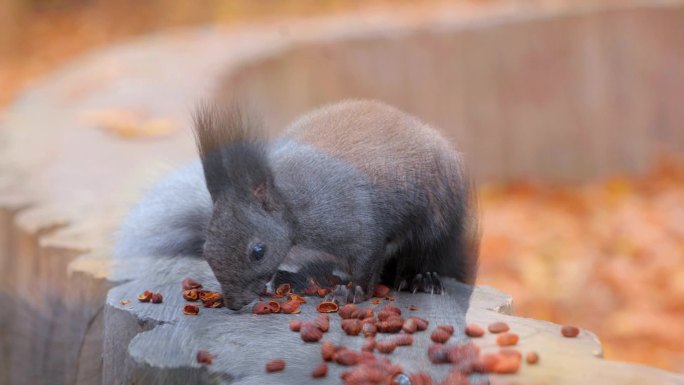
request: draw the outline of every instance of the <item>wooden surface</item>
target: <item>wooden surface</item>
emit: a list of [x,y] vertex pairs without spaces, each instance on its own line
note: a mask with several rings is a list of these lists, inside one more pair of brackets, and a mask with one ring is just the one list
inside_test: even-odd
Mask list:
[[[520,16],[504,10],[472,20],[445,9],[421,16],[383,13],[225,29],[207,28],[154,36],[92,53],[35,83],[0,116],[0,358],[0,384],[80,384],[148,382],[167,376],[198,374],[197,382],[220,382],[226,378],[217,371],[237,370],[218,360],[215,373],[192,365],[181,350],[167,365],[154,365],[172,357],[149,351],[148,338],[175,335],[173,318],[181,316],[171,299],[147,316],[137,305],[125,310],[111,301],[142,286],[177,287],[178,272],[152,268],[151,261],[142,258],[139,265],[120,266],[110,258],[113,235],[120,218],[145,187],[166,170],[194,158],[189,111],[199,98],[222,93],[238,80],[252,91],[275,127],[303,109],[332,98],[360,95],[361,86],[447,130],[452,126],[474,127],[475,139],[463,140],[462,150],[479,155],[476,166],[487,178],[515,176],[519,172],[546,178],[550,170],[573,171],[559,164],[539,162],[548,149],[559,150],[581,115],[587,117],[584,133],[605,125],[606,131],[597,131],[596,153],[617,157],[604,164],[636,171],[662,142],[677,149],[682,144],[681,109],[675,104],[682,99],[682,1],[661,1],[614,10]],[[649,368],[601,360],[591,355],[597,347],[588,337],[575,341],[578,354],[569,354],[565,340],[554,340],[556,326],[537,321],[510,318],[473,305],[468,317],[483,323],[494,318],[504,318],[524,332],[525,341],[540,350],[545,364],[521,374],[538,383],[573,383],[567,381],[590,378],[616,384],[681,382],[681,376]],[[508,73],[536,59],[522,55],[562,44],[558,57],[569,57],[547,73],[541,70]],[[612,80],[584,95],[576,82],[577,67],[584,71],[586,83],[610,72]],[[557,109],[565,105],[564,94],[572,101],[573,118],[559,124],[551,118],[560,112],[542,102],[549,98]],[[528,78],[540,94],[526,95],[522,86],[505,88],[513,94],[500,93],[501,82]],[[530,148],[501,134],[512,127],[538,138]],[[508,36],[512,47],[528,47],[528,51],[512,51],[501,57]],[[435,61],[437,51],[468,61]],[[635,144],[643,143],[633,161],[622,162]],[[513,166],[503,153],[519,155],[525,162]],[[587,57],[590,64],[566,69],[561,63],[577,63]],[[339,68],[320,61],[319,55],[330,55]],[[595,173],[580,169],[570,176],[591,176]],[[569,156],[558,161],[573,165],[576,155]],[[227,324],[226,318],[218,310],[215,321]],[[409,68],[423,68],[421,74],[405,72]],[[620,146],[618,153],[600,143]],[[484,294],[475,290],[473,304]],[[464,88],[468,94],[446,92]]]
[[[304,343],[288,326],[290,319],[313,319],[317,314],[313,306],[321,299],[309,297],[309,303],[302,305],[300,315],[279,314],[256,316],[247,309],[237,312],[226,309],[202,309],[197,317],[182,314],[182,307],[187,303],[182,297],[181,282],[186,276],[198,279],[210,290],[218,290],[219,286],[206,263],[191,257],[165,260],[140,259],[116,271],[119,278],[130,277],[129,281],[109,291],[105,308],[105,384],[137,383],[152,384],[301,384],[311,381],[310,373],[320,362],[320,343]],[[467,320],[485,326],[496,321],[505,321],[520,338],[516,348],[522,352],[535,351],[541,356],[540,363],[534,366],[524,364],[517,375],[493,375],[488,378],[492,384],[506,384],[513,380],[523,384],[551,383],[560,385],[590,383],[613,384],[683,384],[684,376],[642,366],[602,360],[600,343],[592,333],[583,330],[577,338],[564,338],[560,332],[560,325],[512,316],[512,298],[492,288],[480,286],[473,291],[471,287],[447,280],[447,295],[400,293],[392,304],[401,308],[404,315],[414,315],[430,319],[429,331],[415,334],[414,346],[397,348],[390,357],[408,372],[429,370],[436,379],[444,378],[450,365],[431,365],[425,352],[431,344],[429,332],[438,324],[453,324],[457,331],[450,342],[465,342],[469,339],[461,332]],[[331,314],[330,330],[323,339],[355,349],[361,348],[364,338],[347,336],[341,331],[339,315]],[[165,296],[162,304],[140,303],[134,298],[144,290],[159,291]],[[498,351],[494,334],[487,333],[485,337],[472,339],[485,353]],[[270,359],[285,359],[287,367],[283,373],[267,374],[263,367]],[[327,378],[315,382],[322,384],[339,384],[339,374],[347,368],[332,364]],[[200,348],[217,355],[211,366],[197,364],[195,356]],[[409,305],[417,305],[417,311],[408,311]],[[377,341],[387,337],[379,334]]]

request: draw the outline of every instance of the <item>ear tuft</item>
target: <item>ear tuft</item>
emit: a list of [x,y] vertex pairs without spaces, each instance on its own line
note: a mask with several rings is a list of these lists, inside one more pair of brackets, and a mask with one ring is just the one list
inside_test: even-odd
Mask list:
[[214,201],[223,193],[229,191],[235,194],[253,194],[252,186],[262,186],[259,195],[264,199],[268,198],[269,192],[268,186],[272,186],[272,178],[266,150],[266,136],[261,126],[246,118],[239,107],[235,104],[225,108],[219,108],[215,104],[203,103],[198,106],[194,115],[194,130],[198,151],[201,158],[207,187]]

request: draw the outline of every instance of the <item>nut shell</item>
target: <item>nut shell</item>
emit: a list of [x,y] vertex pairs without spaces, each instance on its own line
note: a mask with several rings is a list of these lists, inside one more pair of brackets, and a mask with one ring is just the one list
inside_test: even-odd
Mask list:
[[366,338],[366,339],[361,348],[361,351],[364,352],[373,352],[373,351],[375,348],[376,343],[374,339],[375,338]]
[[448,351],[445,345],[439,343],[431,345],[428,349],[428,357],[433,364],[440,364],[449,362]]
[[446,347],[447,351],[448,361],[454,364],[462,365],[460,367],[467,367],[470,369],[472,369],[473,364],[477,361],[480,354],[480,348],[476,345],[472,343],[468,343],[460,345],[458,344],[454,345],[450,345]]
[[362,324],[360,320],[351,318],[353,319],[346,319],[341,322],[341,326],[342,330],[344,330],[347,335],[354,336],[358,335],[361,332],[362,328]]
[[196,289],[189,289],[183,291],[183,298],[187,301],[197,301],[199,298],[198,290]]
[[320,303],[316,306],[316,310],[320,313],[333,313],[338,311],[339,310],[339,306],[334,302],[330,301],[325,301]]
[[377,332],[377,328],[375,324],[371,323],[362,323],[361,330],[364,336],[367,337],[371,337],[375,336]]
[[571,326],[566,325],[561,328],[561,333],[564,337],[569,338],[573,338],[578,336],[579,334],[579,330],[577,327]]
[[520,369],[521,359],[519,355],[501,353],[489,354],[482,357],[482,361],[487,372],[499,374],[511,374],[515,373]]
[[301,337],[304,342],[317,342],[323,337],[323,333],[320,328],[313,324],[308,323],[304,323],[301,327],[300,334]]
[[397,346],[408,346],[413,344],[413,336],[409,334],[399,334],[393,339]]
[[207,291],[200,290],[198,293],[200,301],[205,304],[205,308],[207,304],[210,304],[221,299],[222,299],[222,294],[218,292],[212,291]]
[[393,316],[377,324],[377,330],[382,333],[397,333],[402,330],[403,325],[404,321],[401,317],[394,315]]
[[278,296],[285,296],[290,294],[291,290],[291,285],[288,283],[283,283],[276,288],[275,294]]
[[383,298],[387,296],[390,292],[390,288],[385,285],[379,284],[375,286],[374,297]]
[[191,278],[184,278],[182,282],[182,286],[183,290],[198,289],[202,289],[202,284],[195,280]]
[[188,304],[183,307],[183,313],[187,315],[198,315],[200,310],[199,309],[198,305]]
[[307,302],[305,298],[299,295],[294,293],[287,294],[290,301],[296,301],[301,303],[305,303]]
[[423,331],[427,329],[429,325],[429,321],[425,319],[417,317],[409,317],[409,319],[414,319],[416,322],[417,327],[417,331]]
[[224,306],[222,297],[221,297],[214,299],[215,300],[205,302],[203,306],[206,308],[219,308]]
[[510,330],[510,328],[506,323],[502,322],[496,322],[494,323],[493,323],[488,326],[488,330],[492,333],[499,333],[506,332]]
[[431,376],[429,373],[423,372],[418,372],[414,373],[409,374],[409,381],[411,385],[433,385],[433,381]]
[[432,341],[436,342],[437,343],[443,343],[447,342],[450,338],[452,336],[448,332],[443,329],[439,328],[437,328],[432,332],[431,337]]
[[506,333],[502,333],[498,335],[496,339],[496,343],[500,346],[511,346],[516,345],[520,337],[516,334],[507,332]]
[[214,356],[212,354],[205,350],[199,350],[196,355],[196,359],[198,363],[205,364],[212,364]]
[[163,297],[161,293],[153,293],[151,297],[150,302],[155,303],[153,304],[158,304],[163,302]]
[[468,324],[465,328],[465,334],[470,337],[482,337],[485,333],[484,329],[480,326],[476,324]]
[[331,292],[331,290],[327,288],[318,288],[316,292],[319,297],[324,297]]
[[302,302],[295,300],[291,300],[289,301],[284,303],[280,305],[280,309],[282,313],[289,314],[296,314],[300,313],[299,306],[300,306]]
[[145,291],[137,297],[140,302],[150,302],[152,298],[153,293],[147,290]]
[[461,372],[451,370],[447,375],[442,381],[439,385],[461,385],[470,384],[467,375]]
[[289,324],[290,331],[297,332],[301,331],[302,321],[297,319],[292,319]]
[[314,325],[315,325],[323,332],[327,332],[329,329],[329,319],[327,315],[328,314],[322,314],[312,321]]
[[325,377],[327,376],[328,368],[326,362],[322,363],[318,366],[312,371],[311,376],[314,378],[320,378]]
[[399,316],[402,314],[401,309],[393,305],[389,305],[389,304],[383,307],[381,311],[391,312],[394,313]]
[[403,324],[402,329],[405,333],[412,334],[416,332],[417,330],[417,323],[415,319],[411,318],[408,318]]
[[391,353],[396,349],[397,345],[395,341],[393,340],[385,340],[381,341],[377,341],[375,345],[376,350],[380,352],[385,354],[389,354]]
[[374,316],[373,308],[367,307],[359,309],[358,309],[353,312],[352,311],[351,318],[356,318],[362,320],[375,317]]
[[275,301],[269,301],[267,305],[270,312],[271,313],[279,313],[281,308],[281,306],[279,302]]
[[330,361],[332,360],[337,349],[334,344],[333,344],[329,341],[325,341],[321,346],[321,355],[323,360],[326,361]]
[[252,313],[257,315],[270,314],[270,309],[267,303],[263,302],[258,302],[253,306],[252,311]]
[[351,366],[356,365],[359,361],[359,354],[355,351],[347,349],[341,349],[335,353],[334,358],[335,362],[341,365],[347,366]]
[[354,311],[357,310],[357,306],[354,304],[347,304],[339,308],[338,313],[341,318],[345,319],[349,319]]
[[286,365],[285,361],[280,359],[275,359],[277,360],[272,360],[266,363],[265,368],[266,371],[270,373],[273,372],[281,371],[285,369]]

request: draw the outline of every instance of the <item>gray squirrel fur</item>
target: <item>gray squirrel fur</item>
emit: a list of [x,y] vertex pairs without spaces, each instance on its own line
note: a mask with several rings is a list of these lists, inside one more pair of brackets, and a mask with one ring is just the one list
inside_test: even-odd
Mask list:
[[250,303],[284,266],[309,264],[331,266],[347,274],[362,300],[372,294],[374,285],[381,281],[394,286],[421,273],[432,272],[468,283],[475,281],[478,242],[473,189],[461,157],[437,131],[413,117],[378,101],[350,100],[322,107],[299,118],[276,141],[268,141],[262,130],[252,124],[235,108],[201,107],[195,115],[195,129],[200,159],[172,173],[153,186],[133,208],[120,227],[115,250],[115,257],[194,255],[207,260],[222,288],[225,305],[236,310]]

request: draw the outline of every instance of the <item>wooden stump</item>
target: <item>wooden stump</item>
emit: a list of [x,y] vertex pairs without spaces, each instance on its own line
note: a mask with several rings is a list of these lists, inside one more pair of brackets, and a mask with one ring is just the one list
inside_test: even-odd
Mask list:
[[[0,338],[0,384],[191,383],[255,383],[273,378],[277,382],[301,380],[314,345],[304,347],[284,328],[283,316],[256,318],[219,309],[188,320],[179,312],[178,278],[191,273],[214,283],[204,263],[182,259],[169,261],[144,258],[122,262],[110,258],[114,231],[131,202],[165,170],[194,159],[189,112],[198,99],[236,87],[249,89],[275,129],[295,114],[324,101],[355,96],[377,96],[423,117],[462,141],[461,149],[482,157],[470,159],[485,179],[516,177],[522,172],[545,179],[556,170],[540,160],[570,137],[578,121],[586,132],[605,125],[590,142],[595,155],[607,154],[606,171],[635,171],[651,160],[655,148],[663,144],[682,150],[681,109],[669,102],[683,100],[683,1],[648,2],[613,9],[520,15],[508,10],[466,19],[449,7],[422,16],[380,13],[232,29],[200,29],[147,38],[95,52],[42,79],[22,94],[0,117]],[[467,319],[484,324],[500,319],[508,322],[522,336],[521,350],[536,349],[542,357],[539,365],[495,381],[571,383],[682,383],[681,376],[646,367],[602,360],[598,343],[588,331],[573,341],[559,337],[557,325],[510,316],[510,298],[489,288],[473,290]],[[525,68],[537,46],[547,47],[562,45],[572,67],[556,66],[548,77],[531,77],[538,95],[518,95],[519,87],[506,88],[511,94],[498,93],[501,85],[516,79],[515,68]],[[452,297],[399,297],[399,304],[414,302],[434,319],[459,315],[457,308],[439,314],[435,309],[460,302]],[[606,92],[609,102],[595,105],[575,82],[578,68],[586,71],[587,81],[611,72],[610,81],[592,90]],[[577,157],[569,147],[557,163],[565,180],[596,176],[593,169],[568,167]],[[273,355],[288,353],[291,364],[286,374],[263,375],[263,350]],[[145,287],[169,293],[162,305],[120,304],[120,299],[133,298]],[[199,367],[191,355],[203,345],[220,355],[212,367]],[[510,126],[536,139],[529,145],[504,138]],[[573,118],[547,132],[556,111]],[[645,143],[633,162],[624,162],[631,145]],[[627,119],[629,130],[620,131],[626,111],[634,111],[636,119]],[[520,165],[501,157],[504,153],[523,155]],[[585,51],[594,52],[592,65],[580,65]],[[538,100],[548,100],[556,110],[536,109]],[[265,350],[264,333],[281,345]],[[502,63],[496,51],[513,41]],[[255,340],[252,351],[237,348],[249,339]],[[492,349],[490,336],[478,342]],[[643,61],[638,53],[645,48],[649,53]],[[616,56],[596,54],[604,51],[620,53]],[[452,286],[452,296],[465,294]],[[623,71],[611,71],[618,61]],[[658,127],[653,133],[641,128]]]

